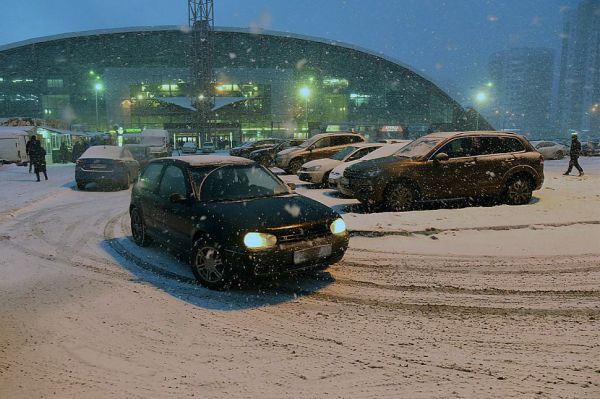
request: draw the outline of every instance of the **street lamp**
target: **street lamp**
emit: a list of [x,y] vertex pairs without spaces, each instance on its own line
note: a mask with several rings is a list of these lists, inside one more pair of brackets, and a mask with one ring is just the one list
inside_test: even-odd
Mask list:
[[301,97],[305,99],[305,121],[307,128],[307,133],[309,132],[308,123],[308,102],[311,92],[310,88],[309,88],[305,86],[305,87],[300,88],[299,93]]
[[[476,93],[475,98],[476,101],[480,106],[488,100],[488,95],[485,91],[480,91]],[[480,114],[478,110],[474,110],[477,112],[476,128],[477,132],[479,130],[479,126]]]
[[99,121],[98,102],[98,92],[104,89],[102,83],[97,82],[99,83],[95,83],[94,87],[95,93],[95,101],[96,121],[96,131],[99,131]]

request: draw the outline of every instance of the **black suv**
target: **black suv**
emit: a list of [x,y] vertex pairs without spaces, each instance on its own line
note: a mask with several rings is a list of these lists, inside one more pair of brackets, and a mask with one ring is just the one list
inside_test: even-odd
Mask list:
[[323,269],[340,260],[347,249],[348,237],[344,221],[337,212],[318,202],[290,191],[289,187],[267,169],[247,159],[206,155],[164,158],[151,161],[142,172],[132,191],[130,209],[132,236],[137,245],[144,246],[152,239],[190,254],[192,270],[198,281],[209,288],[223,288],[242,276],[264,275],[301,269]]
[[231,156],[243,157],[247,158],[252,152],[261,149],[265,149],[272,148],[282,143],[284,139],[270,138],[268,139],[264,139],[251,142],[247,142],[242,145],[238,147],[231,148],[229,152]]
[[424,136],[407,145],[391,156],[358,163],[345,170],[340,189],[345,194],[356,198],[361,202],[373,205],[385,205],[392,210],[408,210],[415,202],[461,198],[491,197],[500,198],[510,204],[526,204],[531,200],[533,190],[541,189],[543,181],[543,158],[524,137],[515,134],[500,132],[454,132],[450,133],[435,133]]

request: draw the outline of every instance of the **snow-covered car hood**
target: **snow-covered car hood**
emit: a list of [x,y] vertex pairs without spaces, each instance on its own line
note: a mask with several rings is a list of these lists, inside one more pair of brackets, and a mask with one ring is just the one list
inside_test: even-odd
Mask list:
[[303,168],[308,168],[317,166],[321,166],[320,170],[330,170],[337,166],[341,163],[343,163],[343,161],[336,160],[327,158],[323,159],[321,159],[310,161],[302,165]]
[[349,162],[343,163],[337,166],[332,170],[330,174],[330,178],[343,176],[344,170],[348,167],[357,163],[361,162],[361,159],[357,159],[359,160],[354,160]]
[[277,153],[278,156],[284,156],[296,151],[301,148],[299,147],[290,147],[290,148],[283,150]]

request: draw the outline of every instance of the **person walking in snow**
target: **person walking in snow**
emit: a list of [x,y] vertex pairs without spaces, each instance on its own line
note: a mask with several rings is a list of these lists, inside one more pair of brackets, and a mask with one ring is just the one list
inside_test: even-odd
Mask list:
[[579,142],[577,133],[572,133],[572,140],[570,150],[570,159],[568,168],[564,175],[569,175],[574,166],[579,172],[579,176],[583,176],[584,174],[583,168],[579,164],[578,159],[581,154],[581,143]]
[[42,147],[40,142],[36,140],[30,152],[30,159],[34,166],[34,171],[36,175],[38,183],[40,180],[40,173],[44,173],[45,180],[48,180],[48,177],[46,169],[46,150]]
[[29,159],[29,173],[32,173],[32,164],[30,152],[34,145],[35,141],[37,141],[37,139],[35,135],[31,136],[30,140],[27,141],[26,146],[26,153]]

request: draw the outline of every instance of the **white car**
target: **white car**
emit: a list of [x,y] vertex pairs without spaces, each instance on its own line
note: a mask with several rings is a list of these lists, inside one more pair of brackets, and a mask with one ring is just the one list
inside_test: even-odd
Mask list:
[[182,147],[181,150],[182,153],[189,153],[196,154],[196,153],[198,149],[197,145],[193,142],[189,141],[187,142],[185,142]]
[[552,141],[533,141],[529,142],[534,146],[535,149],[543,155],[545,159],[562,159],[569,152],[567,147],[559,143]]
[[330,187],[339,191],[338,184],[343,176],[344,170],[351,165],[368,160],[387,157],[392,155],[412,141],[410,140],[405,140],[401,142],[392,144],[386,144],[363,157],[363,158],[341,164],[334,168],[330,173],[328,179],[329,185]]
[[337,166],[343,163],[360,159],[371,152],[383,146],[381,143],[358,143],[344,148],[329,158],[313,160],[303,164],[297,174],[300,180],[317,184],[326,184],[330,172]]
[[210,142],[204,142],[202,146],[201,152],[206,154],[207,153],[213,153],[215,152],[215,148],[214,143]]

